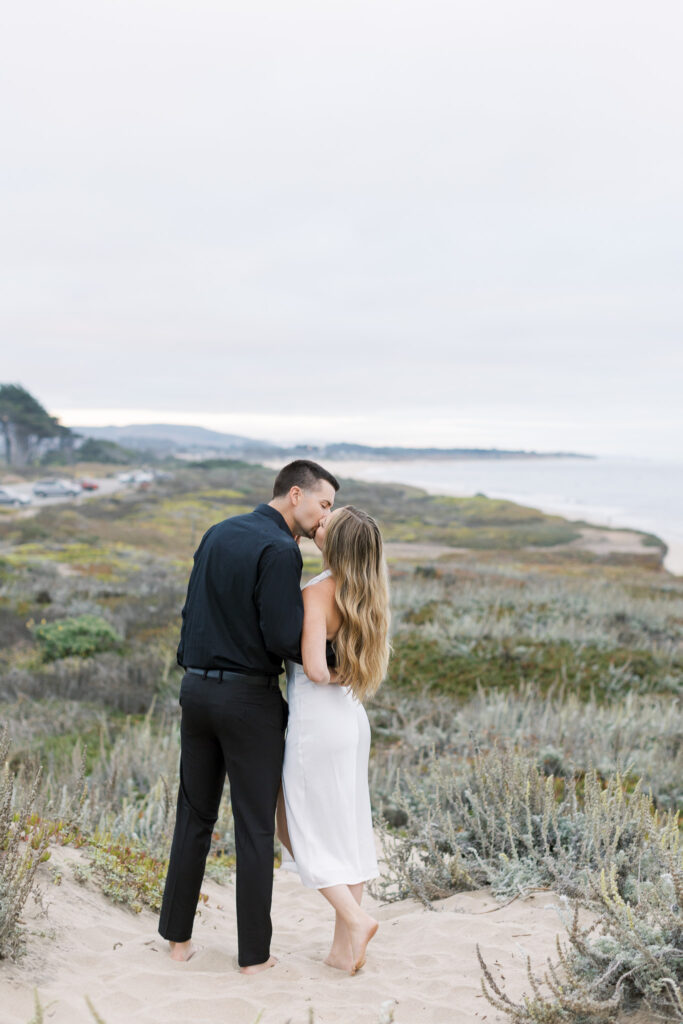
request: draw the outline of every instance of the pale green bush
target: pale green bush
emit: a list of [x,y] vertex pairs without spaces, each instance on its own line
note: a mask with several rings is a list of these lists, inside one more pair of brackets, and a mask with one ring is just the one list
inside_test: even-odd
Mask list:
[[0,734],[0,958],[15,958],[23,953],[25,940],[20,921],[21,912],[34,887],[37,869],[46,852],[48,840],[46,832],[32,818],[39,782],[39,773],[35,776],[30,787],[22,799],[16,799],[13,775],[8,762],[9,740],[5,727]]
[[[558,942],[556,963],[548,960],[543,980],[536,977],[528,963],[528,974],[533,995],[513,1004],[477,950],[484,975],[483,991],[488,1000],[518,1024],[540,1024],[585,1021],[615,1021],[621,1010],[645,1006],[657,1020],[683,1020],[683,851],[676,819],[664,824],[653,819],[648,846],[637,866],[621,881],[616,865],[590,878],[581,898],[575,901],[573,917],[568,924],[568,942],[564,947]],[[590,907],[592,920],[589,925],[580,925],[580,904]]]
[[447,697],[419,695],[409,696],[381,689],[375,702],[368,708],[375,744],[370,770],[373,805],[378,812],[393,807],[398,773],[414,775],[436,755],[451,755],[456,759],[465,755],[475,742],[482,750],[498,743],[511,743],[526,752],[548,774],[564,777],[587,771],[591,766],[605,778],[624,766],[633,777],[642,779],[644,788],[651,790],[657,806],[664,809],[683,808],[683,704],[681,699],[654,695],[631,694],[608,705],[582,701],[574,694],[565,694],[560,688],[543,696],[531,683],[517,689],[503,691],[479,689],[470,700],[459,705]]
[[[540,887],[570,896],[576,910],[568,932],[569,947],[558,949],[558,962],[549,962],[543,985],[528,968],[532,994],[515,1005],[506,995],[482,959],[485,995],[517,1024],[571,1024],[614,1020],[623,1007],[644,1006],[667,1017],[683,1012],[683,852],[677,815],[656,811],[649,796],[617,773],[603,781],[594,770],[560,779],[544,774],[532,760],[510,747],[471,751],[468,758],[435,758],[405,778],[394,800],[405,817],[401,830],[381,829],[385,870],[371,890],[386,901],[414,897],[426,904],[457,891],[488,883],[499,898],[513,898]],[[580,926],[578,907],[587,907],[592,917],[590,925]]]

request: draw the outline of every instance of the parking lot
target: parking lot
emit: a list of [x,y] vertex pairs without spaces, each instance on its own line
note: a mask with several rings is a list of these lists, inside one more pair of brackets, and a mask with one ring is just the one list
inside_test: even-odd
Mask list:
[[[93,489],[81,489],[77,495],[52,496],[43,497],[35,495],[34,490],[37,481],[6,484],[0,483],[1,488],[23,499],[28,499],[30,503],[19,506],[25,510],[29,508],[34,509],[53,504],[63,504],[69,502],[80,503],[102,495],[108,495],[127,488],[138,486],[145,481],[134,479],[123,480],[114,475],[105,477],[87,477],[88,481],[98,486]],[[64,477],[69,484],[80,484],[79,478],[73,479]],[[0,508],[10,508],[13,506],[3,503]],[[57,477],[46,477],[41,479],[62,479]],[[121,475],[131,476],[133,472]],[[153,479],[152,473],[148,476]]]

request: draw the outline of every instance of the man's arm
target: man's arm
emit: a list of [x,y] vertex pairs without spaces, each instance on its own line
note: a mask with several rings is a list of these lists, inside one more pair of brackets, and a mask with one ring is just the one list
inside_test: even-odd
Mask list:
[[268,547],[263,553],[259,563],[259,573],[254,596],[259,615],[259,622],[266,649],[281,658],[301,662],[301,634],[303,623],[303,604],[300,586],[301,566],[301,557],[298,549],[292,545],[285,548]]
[[208,537],[216,527],[212,526],[204,535],[197,550],[194,555],[193,565],[188,584],[185,601],[181,611],[181,627],[179,644],[177,650],[177,662],[181,667],[185,667],[185,652],[187,613],[189,603],[194,597],[197,585],[197,578],[199,571],[198,564],[200,555]]

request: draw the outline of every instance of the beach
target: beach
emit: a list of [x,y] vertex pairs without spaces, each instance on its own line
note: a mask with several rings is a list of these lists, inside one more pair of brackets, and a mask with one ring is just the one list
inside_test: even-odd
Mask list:
[[379,931],[369,947],[367,964],[354,978],[323,964],[332,931],[332,911],[317,892],[304,888],[297,876],[278,868],[274,876],[272,952],[280,962],[272,969],[248,978],[237,971],[233,881],[224,887],[206,878],[194,931],[197,953],[186,965],[170,961],[167,943],[156,934],[157,916],[147,908],[138,914],[112,903],[92,883],[75,881],[86,859],[79,850],[53,847],[51,859],[40,868],[43,911],[30,900],[24,915],[30,935],[27,956],[17,964],[4,963],[0,975],[0,1001],[3,1024],[29,1024],[34,1014],[36,991],[50,1024],[93,1024],[86,998],[105,1024],[186,1024],[310,1024],[372,1024],[393,1020],[398,1024],[475,1024],[507,1020],[483,998],[475,944],[509,995],[518,999],[528,989],[526,958],[540,971],[563,929],[556,907],[562,902],[546,890],[500,905],[487,889],[453,895],[428,909],[412,900],[382,905],[366,896],[364,906],[381,921]]

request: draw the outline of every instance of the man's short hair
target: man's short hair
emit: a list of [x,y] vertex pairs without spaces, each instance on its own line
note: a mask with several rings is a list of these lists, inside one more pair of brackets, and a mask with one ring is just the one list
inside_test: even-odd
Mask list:
[[287,494],[292,487],[297,486],[303,489],[316,487],[320,480],[325,480],[333,486],[335,492],[339,490],[340,485],[337,479],[320,465],[310,460],[300,459],[292,462],[281,469],[275,480],[273,488],[273,498],[281,497]]

